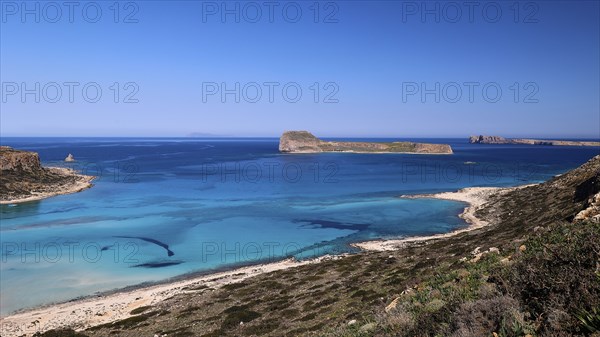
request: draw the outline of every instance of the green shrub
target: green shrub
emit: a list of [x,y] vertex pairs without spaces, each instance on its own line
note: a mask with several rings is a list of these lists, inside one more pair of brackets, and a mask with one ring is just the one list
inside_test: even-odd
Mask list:
[[[525,243],[526,249],[515,260],[514,264],[497,275],[497,279],[507,293],[518,299],[526,311],[533,317],[539,318],[539,332],[546,334],[557,334],[561,332],[576,334],[584,332],[581,325],[594,327],[593,309],[600,307],[600,281],[596,274],[600,257],[600,223],[578,223],[576,224],[564,224],[552,226],[549,232],[537,235]],[[557,324],[550,319],[556,311],[568,313],[568,317]]]

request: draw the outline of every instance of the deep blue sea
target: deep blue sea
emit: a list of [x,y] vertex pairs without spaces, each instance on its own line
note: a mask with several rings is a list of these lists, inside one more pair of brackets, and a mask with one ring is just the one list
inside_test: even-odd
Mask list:
[[[278,139],[112,138],[2,138],[1,144],[38,152],[44,165],[71,167],[83,173],[97,176],[94,187],[85,191],[22,204],[1,206],[0,240],[2,245],[0,313],[5,314],[16,310],[143,283],[161,281],[183,275],[291,257],[306,258],[332,253],[353,252],[348,243],[369,239],[399,237],[447,232],[465,225],[457,216],[465,206],[458,202],[435,200],[406,200],[395,197],[402,194],[448,191],[470,186],[509,186],[542,181],[576,167],[600,152],[600,148],[497,145],[473,145],[462,139],[411,139],[424,142],[450,143],[455,151],[453,155],[358,154],[279,154]],[[62,161],[71,152],[77,161],[69,164]]]

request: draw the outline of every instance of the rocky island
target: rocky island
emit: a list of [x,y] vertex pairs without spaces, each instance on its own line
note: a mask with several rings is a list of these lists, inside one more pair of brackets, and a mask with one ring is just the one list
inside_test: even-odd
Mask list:
[[592,141],[578,141],[556,140],[546,140],[530,139],[514,138],[514,139],[497,136],[488,136],[480,135],[478,136],[471,136],[469,139],[469,143],[476,144],[513,144],[536,145],[563,146],[600,146],[600,142]]
[[323,141],[316,137],[308,131],[285,131],[280,139],[279,151],[286,153],[309,153],[332,152],[363,153],[405,153],[428,154],[453,154],[452,148],[446,144],[435,144],[407,142],[355,142],[333,141]]
[[0,204],[10,204],[43,199],[52,196],[78,192],[92,186],[93,176],[88,176],[75,173],[73,170],[66,168],[58,168],[42,167],[38,153],[27,151],[17,150],[7,146],[0,146]]

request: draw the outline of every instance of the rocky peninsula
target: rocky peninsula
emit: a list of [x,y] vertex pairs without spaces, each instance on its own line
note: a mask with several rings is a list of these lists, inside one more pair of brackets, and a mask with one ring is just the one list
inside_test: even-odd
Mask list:
[[354,142],[332,141],[324,141],[316,137],[308,131],[285,131],[280,139],[279,146],[279,151],[285,153],[310,153],[333,152],[356,153],[402,153],[425,154],[453,154],[452,148],[446,144],[435,144],[407,142]]
[[10,204],[38,200],[57,195],[79,192],[92,186],[93,176],[89,176],[78,174],[74,171],[67,168],[51,167],[42,167],[38,153],[27,151],[18,150],[7,146],[0,146],[0,204]]
[[560,146],[600,146],[600,142],[592,141],[578,141],[556,140],[540,140],[536,139],[510,138],[506,138],[498,136],[488,136],[480,135],[478,136],[471,136],[469,139],[469,143],[476,144],[512,144],[535,145]]

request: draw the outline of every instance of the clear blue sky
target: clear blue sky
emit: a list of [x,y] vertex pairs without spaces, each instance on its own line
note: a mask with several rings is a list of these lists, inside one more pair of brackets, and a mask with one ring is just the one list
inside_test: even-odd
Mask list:
[[[313,2],[274,2],[273,17],[263,1],[258,1],[262,16],[256,20],[256,8],[246,2],[154,1],[121,2],[117,14],[110,1],[85,6],[89,2],[76,2],[71,19],[68,7],[61,7],[62,17],[57,17],[57,9],[40,2],[26,2],[24,10],[33,10],[40,3],[38,24],[35,12],[23,15],[23,2],[2,1],[1,56],[2,105],[0,130],[3,136],[185,136],[191,133],[233,136],[278,136],[283,130],[307,129],[320,136],[443,137],[484,133],[510,136],[600,138],[600,10],[598,1],[538,2],[480,2],[470,16],[468,2],[457,1],[462,16],[445,2],[357,1],[319,2],[317,17]],[[209,83],[224,83],[230,89],[240,82],[240,104],[233,96],[208,95]],[[102,89],[102,96],[97,103],[85,102],[81,87],[93,81]],[[296,96],[293,85],[284,98],[281,87],[292,81],[303,90],[298,103],[286,102]],[[40,82],[40,102],[36,104],[34,93],[21,97],[21,84],[32,90]],[[440,102],[435,102],[435,94],[420,95],[421,83],[431,90],[439,83]],[[241,88],[248,83],[259,83],[263,95],[254,103],[256,88],[249,84],[245,96]],[[239,24],[234,13],[221,17],[223,7],[233,10],[238,3],[240,7]],[[125,96],[137,88],[136,103],[124,103]],[[269,89],[263,82],[276,82],[272,104],[269,100]],[[324,103],[325,96],[336,91],[337,103]],[[77,82],[71,104],[67,82]],[[471,103],[466,82],[476,82]],[[317,104],[314,95],[314,81],[321,85]],[[118,103],[114,103],[115,83],[120,83]],[[423,10],[434,10],[439,6],[439,19]],[[54,82],[61,86],[62,96],[57,99]],[[519,96],[516,103],[514,82],[519,82]],[[93,85],[85,98],[94,99]],[[456,96],[456,84],[462,89],[462,96]],[[503,90],[498,100],[494,88]],[[481,90],[488,83],[488,96]],[[296,19],[297,6],[303,14]],[[97,19],[96,6],[103,12]],[[124,89],[125,82],[136,83]]]

